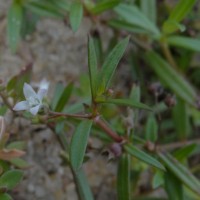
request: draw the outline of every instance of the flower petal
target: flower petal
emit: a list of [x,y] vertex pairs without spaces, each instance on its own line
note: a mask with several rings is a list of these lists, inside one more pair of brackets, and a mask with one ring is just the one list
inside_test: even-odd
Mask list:
[[17,111],[24,110],[28,110],[29,109],[29,105],[27,101],[20,101],[22,102],[18,102],[14,107],[13,110]]
[[41,103],[43,98],[47,93],[47,90],[45,89],[39,89],[38,93],[37,94],[38,98],[40,101]]
[[34,115],[36,115],[37,114],[39,110],[41,105],[36,105],[38,106],[32,107],[29,111]]
[[36,93],[30,85],[26,83],[24,83],[24,85],[23,89],[24,95],[27,100],[31,97],[36,97],[37,99],[37,94]]
[[39,85],[39,90],[42,89],[48,90],[49,86],[49,82],[45,79],[42,79],[42,80]]

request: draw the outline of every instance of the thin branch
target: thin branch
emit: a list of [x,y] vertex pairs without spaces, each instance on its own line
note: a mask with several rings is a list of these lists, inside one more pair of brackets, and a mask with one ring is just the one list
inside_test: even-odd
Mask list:
[[92,115],[90,114],[72,114],[62,113],[51,111],[49,111],[49,114],[53,116],[49,116],[48,119],[50,119],[60,117],[69,117],[76,118],[91,119],[92,117]]
[[103,120],[98,117],[100,116],[96,117],[94,121],[101,129],[105,131],[105,133],[109,135],[113,139],[117,142],[121,142],[125,139],[124,138],[120,136],[108,126],[108,124],[103,121]]
[[0,92],[0,95],[3,101],[11,111],[13,111],[13,107],[10,102],[9,102],[7,97],[6,97],[4,93]]
[[183,141],[171,143],[170,144],[160,145],[156,146],[156,150],[161,151],[168,151],[173,150],[177,148],[182,147],[185,145],[196,144],[200,144],[200,138],[196,138],[198,139],[195,139],[187,141]]
[[167,60],[174,69],[178,69],[178,67],[172,55],[167,43],[163,42],[164,43],[161,43],[162,50]]

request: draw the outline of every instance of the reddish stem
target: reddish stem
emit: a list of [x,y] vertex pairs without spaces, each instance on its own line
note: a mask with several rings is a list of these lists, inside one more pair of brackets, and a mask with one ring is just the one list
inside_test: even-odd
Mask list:
[[109,127],[107,123],[106,123],[98,117],[96,117],[95,120],[94,120],[97,125],[103,130],[111,137],[117,142],[122,142],[123,140],[123,138],[121,137]]

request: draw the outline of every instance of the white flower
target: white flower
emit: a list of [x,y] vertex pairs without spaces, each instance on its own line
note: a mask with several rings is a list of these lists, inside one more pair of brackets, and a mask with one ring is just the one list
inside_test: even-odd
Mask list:
[[49,86],[49,82],[45,79],[42,79],[42,80],[39,85],[39,89],[43,89],[48,90]]
[[13,110],[18,111],[22,110],[26,110],[30,112],[34,115],[36,115],[41,107],[42,106],[42,102],[43,98],[46,94],[48,89],[47,85],[44,87],[40,87],[37,93],[36,93],[30,85],[26,83],[24,83],[23,92],[26,100],[24,101],[19,102],[14,106]]

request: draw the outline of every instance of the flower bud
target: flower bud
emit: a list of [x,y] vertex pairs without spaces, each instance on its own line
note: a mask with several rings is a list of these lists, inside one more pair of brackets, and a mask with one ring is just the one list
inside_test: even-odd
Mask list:
[[164,90],[161,84],[159,83],[161,82],[154,82],[156,83],[151,83],[148,87],[148,89],[149,93],[155,96],[157,96],[161,95],[164,91]]
[[110,151],[113,153],[114,157],[119,157],[122,153],[122,148],[120,144],[118,143],[113,143],[110,147]]
[[165,99],[164,101],[166,105],[170,108],[176,105],[176,98],[173,96],[169,94],[168,94]]

